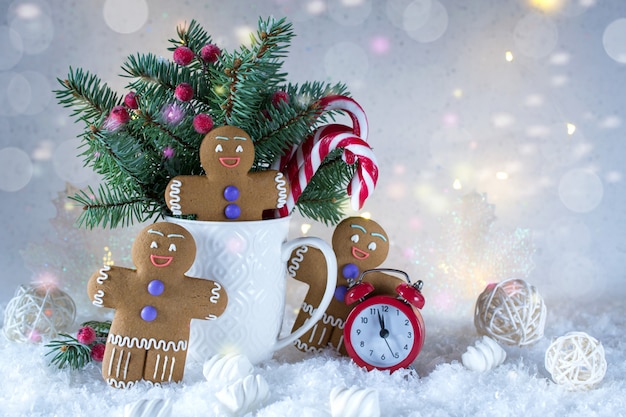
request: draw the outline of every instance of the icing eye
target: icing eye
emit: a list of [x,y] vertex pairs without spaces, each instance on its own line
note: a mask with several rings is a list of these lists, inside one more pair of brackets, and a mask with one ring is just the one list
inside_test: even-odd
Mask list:
[[237,146],[235,151],[238,153],[242,153],[243,151],[243,147],[240,145]]
[[371,251],[375,251],[377,246],[375,242],[371,242],[368,246],[368,249]]
[[155,241],[153,241],[150,246],[150,248],[154,248],[152,249],[158,248],[157,242]]
[[169,250],[170,251],[176,251],[176,245],[172,243],[171,245],[170,243]]
[[215,147],[215,152],[223,152],[223,149],[221,144],[217,144],[216,149]]
[[353,243],[357,243],[359,240],[359,236],[357,234],[353,234],[355,235],[352,235],[351,240]]

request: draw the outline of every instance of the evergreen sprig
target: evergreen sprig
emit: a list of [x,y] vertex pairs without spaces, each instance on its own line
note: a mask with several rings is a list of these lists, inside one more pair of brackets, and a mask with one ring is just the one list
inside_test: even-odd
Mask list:
[[68,334],[60,334],[60,339],[53,340],[44,346],[50,349],[45,356],[53,355],[50,361],[50,365],[54,365],[61,369],[67,368],[76,369],[80,369],[93,360],[92,355],[92,348],[96,345],[105,343],[108,336],[111,325],[111,321],[89,321],[82,323],[81,327],[91,327],[95,332],[95,339],[92,343],[88,344],[81,343],[77,338]]
[[[195,115],[202,113],[211,115],[215,126],[228,124],[237,126],[249,133],[255,144],[255,159],[252,170],[266,170],[288,150],[299,144],[319,126],[333,119],[333,112],[322,112],[318,100],[330,95],[349,95],[345,84],[321,82],[289,83],[282,67],[294,35],[292,24],[283,19],[259,19],[257,32],[251,35],[250,43],[232,51],[222,50],[216,62],[207,62],[202,59],[201,49],[212,42],[211,36],[195,20],[177,28],[177,37],[169,40],[171,52],[182,45],[190,48],[194,55],[189,65],[181,65],[152,53],[138,53],[128,56],[122,66],[122,76],[128,79],[127,89],[135,93],[136,107],[128,107],[123,97],[114,92],[97,76],[85,70],[70,68],[67,78],[59,81],[61,88],[55,92],[59,103],[72,109],[71,117],[85,123],[80,152],[85,164],[102,176],[103,183],[94,190],[91,186],[70,198],[84,208],[77,224],[88,228],[126,226],[170,213],[165,203],[164,192],[170,179],[178,175],[198,175],[203,173],[199,159],[199,149],[203,136],[194,129],[192,121]],[[298,201],[297,207],[303,215],[330,224],[338,223],[343,214],[342,206],[346,198],[345,187],[354,168],[346,165],[339,157],[328,159],[314,176]],[[185,103],[176,99],[175,90],[182,82],[193,86],[194,97]],[[116,125],[110,123],[112,110],[121,107],[129,116]],[[283,90],[291,98],[287,101],[272,102],[272,94]],[[167,115],[175,111],[182,116],[179,121]]]

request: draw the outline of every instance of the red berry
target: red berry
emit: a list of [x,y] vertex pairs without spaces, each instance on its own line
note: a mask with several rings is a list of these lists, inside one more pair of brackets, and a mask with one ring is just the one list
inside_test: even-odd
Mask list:
[[90,355],[93,360],[99,362],[101,362],[103,359],[105,351],[105,345],[101,343],[98,343],[91,347],[91,350]]
[[135,92],[129,92],[125,97],[124,99],[124,103],[128,108],[133,109],[138,109],[137,97]]
[[213,44],[207,44],[201,48],[200,54],[202,59],[207,62],[211,63],[215,63],[221,53],[220,48]]
[[94,329],[92,327],[88,326],[83,326],[85,327],[80,328],[77,333],[77,340],[81,343],[87,345],[91,344],[92,343],[96,340],[96,333]]
[[186,83],[181,83],[176,87],[175,92],[175,97],[179,100],[185,102],[186,102],[192,99],[194,94],[193,88],[190,84]]
[[281,101],[285,103],[285,104],[289,104],[290,98],[287,92],[283,91],[275,91],[272,96],[271,101],[274,107],[277,108],[279,107]]
[[112,123],[120,125],[126,123],[130,120],[130,116],[127,110],[124,106],[115,106],[111,111],[109,117]]
[[185,66],[191,63],[195,55],[193,51],[188,47],[183,46],[179,46],[174,50],[173,57],[174,62],[180,65]]
[[209,132],[213,127],[213,120],[211,116],[207,114],[199,114],[194,117],[193,122],[193,126],[196,132],[200,134],[205,134]]

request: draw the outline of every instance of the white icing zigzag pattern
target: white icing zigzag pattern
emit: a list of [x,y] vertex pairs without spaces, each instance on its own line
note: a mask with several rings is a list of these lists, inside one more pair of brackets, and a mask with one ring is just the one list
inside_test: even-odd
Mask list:
[[95,293],[93,297],[94,299],[92,303],[96,306],[98,307],[102,307],[103,303],[102,297],[105,295],[104,291],[100,289]]
[[304,258],[304,254],[308,251],[308,246],[302,246],[296,250],[294,257],[290,259],[290,264],[287,269],[288,273],[289,273],[290,277],[295,277],[296,273],[299,269],[300,265]]
[[[335,318],[334,316],[324,313],[323,316],[322,321],[325,325],[330,323],[333,327],[338,327],[339,329],[343,329],[345,324],[342,318]],[[303,311],[313,315],[316,309],[312,305],[303,302],[302,307]]]
[[111,269],[109,265],[105,265],[102,269],[99,270],[99,276],[96,280],[97,283],[99,284],[103,284],[104,280],[108,279],[109,275],[105,272],[111,271],[109,270]]
[[305,352],[316,353],[322,353],[323,349],[310,346],[306,343],[298,339],[297,338],[294,342],[294,343],[298,349]]
[[221,284],[217,283],[219,282],[214,282],[215,286],[212,290],[211,293],[213,294],[210,298],[210,302],[214,304],[215,304],[219,301],[220,297],[220,293],[219,292],[222,288]]
[[182,186],[182,182],[179,180],[173,180],[171,184],[169,196],[170,198],[170,209],[173,215],[180,215],[182,214],[180,202],[180,187]]
[[277,204],[277,208],[281,208],[285,206],[287,199],[287,195],[286,182],[283,178],[284,176],[282,172],[278,172],[275,178],[275,182],[277,183],[276,187],[279,192]]
[[171,349],[177,352],[181,350],[186,351],[187,349],[187,340],[181,340],[177,342],[161,340],[157,340],[153,338],[150,339],[124,336],[116,335],[110,333],[107,339],[108,342],[121,347],[134,348],[132,347],[147,349],[157,349],[167,351]]
[[106,379],[107,384],[111,386],[116,388],[120,388],[124,389],[129,388],[135,385],[135,381],[131,381],[127,382],[123,381],[118,381],[112,378],[107,378],[109,379]]

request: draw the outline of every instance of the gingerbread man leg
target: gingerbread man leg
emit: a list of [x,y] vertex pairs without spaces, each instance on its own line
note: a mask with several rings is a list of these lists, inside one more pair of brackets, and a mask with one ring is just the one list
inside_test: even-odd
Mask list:
[[146,353],[145,349],[136,347],[134,348],[123,347],[107,342],[105,353],[102,364],[102,375],[109,385],[116,388],[127,388],[133,385],[142,378],[145,363]]
[[181,350],[177,352],[171,349],[165,350],[155,349],[147,352],[143,377],[144,380],[157,384],[174,382],[178,382],[182,380],[183,376],[187,350]]

